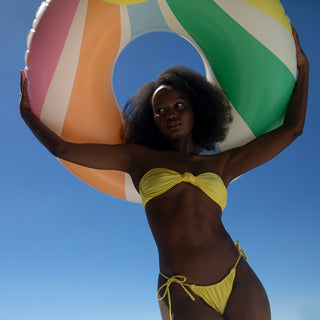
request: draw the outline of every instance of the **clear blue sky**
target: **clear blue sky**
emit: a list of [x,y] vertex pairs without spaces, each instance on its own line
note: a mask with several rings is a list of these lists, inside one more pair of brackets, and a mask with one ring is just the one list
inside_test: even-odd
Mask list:
[[[141,206],[116,199],[92,189],[73,176],[52,156],[36,140],[20,118],[18,110],[19,70],[24,68],[24,55],[26,48],[26,36],[32,24],[39,2],[35,0],[7,0],[0,3],[1,67],[1,95],[2,101],[0,109],[1,124],[0,209],[0,319],[9,320],[125,320],[161,319],[155,295],[158,270],[157,252]],[[291,146],[271,162],[247,174],[230,186],[228,204],[223,216],[225,226],[235,240],[239,238],[249,257],[250,263],[262,281],[269,295],[274,320],[320,320],[319,270],[320,260],[318,237],[319,233],[320,166],[319,129],[319,56],[320,0],[282,0],[287,12],[299,33],[303,47],[307,53],[311,64],[309,107],[304,134]],[[200,58],[190,58],[185,45],[174,40],[161,38],[161,46],[172,48],[171,57],[153,46],[151,61],[156,68],[152,72],[156,73],[170,64],[185,63],[201,71]],[[126,88],[123,84],[122,98],[128,96],[136,88]],[[182,51],[187,62],[181,61],[179,55]]]

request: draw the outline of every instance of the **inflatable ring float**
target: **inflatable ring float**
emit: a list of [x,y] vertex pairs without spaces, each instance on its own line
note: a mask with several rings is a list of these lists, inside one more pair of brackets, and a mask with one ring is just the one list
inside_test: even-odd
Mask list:
[[[226,139],[219,147],[224,150],[240,145],[280,125],[282,121],[295,84],[296,72],[295,48],[289,19],[285,14],[282,4],[276,0],[120,0],[48,0],[41,4],[28,37],[28,49],[26,53],[26,75],[29,80],[29,93],[33,112],[49,127],[64,139],[78,143],[99,143],[114,144],[121,143],[119,133],[122,123],[118,105],[112,87],[112,79],[113,69],[118,56],[128,43],[139,36],[154,31],[163,31],[172,32],[190,41],[200,54],[203,60],[208,80],[218,83],[227,93],[233,107],[234,122]],[[134,188],[130,176],[121,172],[91,169],[63,161],[61,162],[78,177],[93,187],[113,196],[131,201],[139,202],[140,198]]]

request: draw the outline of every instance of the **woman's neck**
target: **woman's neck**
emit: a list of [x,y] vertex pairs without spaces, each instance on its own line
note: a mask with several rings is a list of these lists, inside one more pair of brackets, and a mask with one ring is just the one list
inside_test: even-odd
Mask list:
[[186,137],[175,140],[171,143],[171,149],[174,151],[182,153],[186,155],[190,155],[195,154],[195,147],[192,138],[192,136],[186,136]]

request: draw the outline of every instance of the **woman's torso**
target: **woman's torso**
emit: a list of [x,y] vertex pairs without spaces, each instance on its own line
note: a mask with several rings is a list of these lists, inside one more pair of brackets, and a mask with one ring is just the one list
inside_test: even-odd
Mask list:
[[[189,183],[182,182],[177,184],[167,191],[155,197],[148,202],[145,207],[147,218],[159,252],[160,271],[167,275],[182,274],[186,276],[189,283],[196,283],[202,285],[214,283],[222,279],[225,275],[227,270],[231,268],[238,256],[238,252],[235,248],[232,240],[224,228],[221,219],[221,207],[199,188]],[[182,173],[189,172],[196,176],[206,172],[212,172],[224,179],[223,167],[224,163],[223,156],[202,156],[194,155],[188,156],[175,152],[167,152],[153,151],[146,153],[137,170],[133,171],[132,176],[134,184],[139,191],[139,182],[146,172],[155,168],[164,168],[173,170]]]

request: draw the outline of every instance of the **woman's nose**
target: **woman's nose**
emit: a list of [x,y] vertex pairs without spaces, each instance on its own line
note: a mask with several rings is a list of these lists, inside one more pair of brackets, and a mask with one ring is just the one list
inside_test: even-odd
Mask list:
[[172,110],[168,112],[167,115],[167,119],[169,119],[173,120],[177,118],[177,112],[176,110]]

